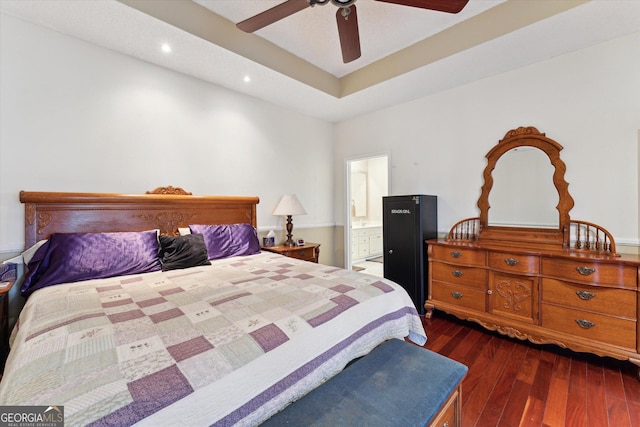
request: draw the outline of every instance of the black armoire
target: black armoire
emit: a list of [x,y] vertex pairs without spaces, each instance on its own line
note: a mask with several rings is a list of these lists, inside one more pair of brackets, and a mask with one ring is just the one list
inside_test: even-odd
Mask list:
[[383,261],[384,277],[398,283],[408,292],[420,314],[424,314],[424,303],[426,298],[427,280],[427,253],[425,240],[437,238],[437,196],[427,195],[406,195],[404,196],[389,196],[383,197]]

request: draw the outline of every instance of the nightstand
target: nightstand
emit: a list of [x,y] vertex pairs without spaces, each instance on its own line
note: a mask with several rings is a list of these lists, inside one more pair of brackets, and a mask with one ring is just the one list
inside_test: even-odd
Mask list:
[[280,245],[269,247],[263,247],[262,250],[280,254],[289,257],[312,262],[318,263],[320,248],[320,244],[309,242],[302,246],[288,246]]

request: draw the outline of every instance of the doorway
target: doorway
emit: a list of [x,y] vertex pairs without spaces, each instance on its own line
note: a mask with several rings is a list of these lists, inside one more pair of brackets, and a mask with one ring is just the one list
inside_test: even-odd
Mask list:
[[346,209],[345,216],[347,220],[345,224],[345,268],[383,277],[382,247],[382,197],[388,196],[389,180],[389,156],[384,154],[347,160],[346,169]]

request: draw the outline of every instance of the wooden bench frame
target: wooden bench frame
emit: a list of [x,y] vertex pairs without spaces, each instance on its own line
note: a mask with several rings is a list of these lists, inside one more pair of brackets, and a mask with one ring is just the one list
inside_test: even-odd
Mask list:
[[461,399],[462,388],[461,383],[467,372],[467,366],[429,350],[398,339],[392,339],[382,344],[306,395],[266,421],[264,426],[301,425],[316,427],[332,425],[341,427],[365,425],[371,427],[443,426],[452,427],[462,425]]

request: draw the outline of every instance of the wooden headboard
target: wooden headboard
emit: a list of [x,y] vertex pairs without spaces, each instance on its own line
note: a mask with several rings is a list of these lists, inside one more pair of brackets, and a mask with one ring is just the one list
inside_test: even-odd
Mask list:
[[250,223],[256,228],[258,197],[228,196],[194,196],[180,188],[172,187],[160,187],[143,195],[100,193],[30,192],[20,191],[20,201],[25,204],[25,248],[29,248],[39,240],[46,239],[53,233],[88,232],[141,231],[152,229],[160,229],[161,234],[176,235],[179,227],[186,227],[190,224],[219,224]]

